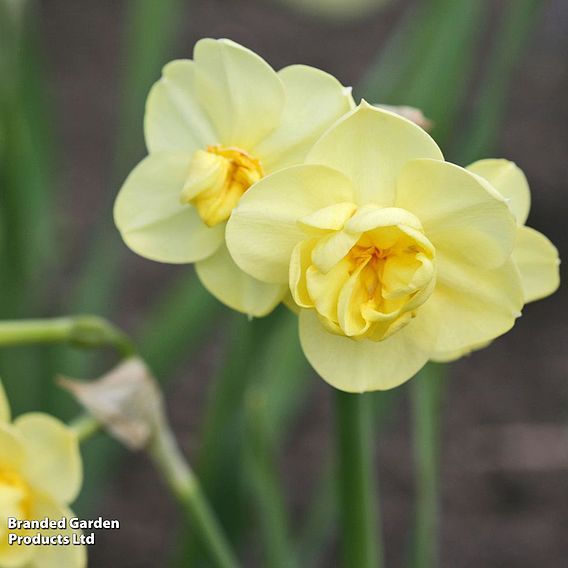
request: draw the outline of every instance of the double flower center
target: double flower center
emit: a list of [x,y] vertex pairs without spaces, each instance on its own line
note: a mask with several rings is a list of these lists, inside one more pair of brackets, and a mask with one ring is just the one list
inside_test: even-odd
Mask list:
[[297,245],[293,255],[290,274],[290,288],[296,303],[304,308],[314,309],[323,325],[331,332],[356,339],[384,340],[410,322],[419,308],[430,296],[435,284],[435,249],[424,234],[418,219],[403,209],[368,206],[361,208],[342,204],[333,211],[321,211],[300,222],[308,238]]
[[181,194],[182,203],[192,204],[196,209],[204,223],[210,226],[214,226],[227,220],[241,197],[251,186],[262,178],[264,174],[260,161],[240,148],[216,146],[208,146],[206,150],[197,150],[192,159],[187,179]]

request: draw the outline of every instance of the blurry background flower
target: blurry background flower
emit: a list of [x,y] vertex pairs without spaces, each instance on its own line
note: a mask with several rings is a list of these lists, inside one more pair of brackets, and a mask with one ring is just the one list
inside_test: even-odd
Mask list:
[[[92,2],[47,1],[18,3],[25,9],[24,48],[15,62],[5,47],[7,18],[0,17],[1,60],[10,59],[9,81],[1,81],[0,131],[5,133],[0,156],[0,318],[82,311],[107,314],[138,337],[142,353],[159,377],[173,376],[166,390],[173,420],[192,460],[208,478],[207,488],[227,526],[243,526],[242,519],[282,509],[266,481],[275,467],[256,456],[273,456],[290,490],[286,499],[304,558],[328,566],[336,561],[329,481],[329,387],[311,376],[296,339],[296,321],[280,310],[278,332],[267,334],[267,321],[254,322],[254,338],[244,317],[231,315],[196,282],[192,269],[154,264],[127,252],[112,224],[112,201],[124,177],[144,155],[142,120],[146,95],[168,60],[190,57],[196,41],[203,37],[229,37],[256,51],[277,69],[299,61],[327,70],[370,102],[419,107],[435,125],[432,133],[448,158],[464,165],[489,156],[504,156],[522,166],[533,194],[529,225],[547,234],[566,258],[568,243],[565,227],[567,163],[565,158],[567,114],[568,5],[562,0],[397,0],[357,20],[334,22],[294,11],[269,0],[155,0]],[[557,566],[568,554],[565,535],[568,464],[557,448],[566,447],[563,431],[567,407],[566,286],[551,298],[525,307],[524,321],[498,342],[452,365],[443,419],[444,433],[440,468],[444,482],[443,565]],[[156,481],[151,467],[136,457],[117,470],[108,456],[117,454],[114,446],[99,438],[86,445],[86,486],[77,510],[124,519],[120,532],[101,532],[89,554],[92,566],[157,566],[177,535],[175,509],[161,493],[147,491]],[[399,566],[406,560],[414,485],[408,419],[410,384],[399,389],[389,411],[381,406],[376,442],[380,453],[387,560]],[[90,358],[54,349],[23,349],[0,352],[0,370],[17,413],[37,407],[71,418],[77,409],[48,382],[58,371],[72,376],[97,376]],[[260,522],[242,536],[249,566],[265,566],[260,545],[275,524]],[[250,344],[261,341],[266,355],[254,364],[245,363]],[[249,420],[236,406],[245,397]],[[307,515],[315,493],[318,515]],[[247,377],[245,395],[234,378]],[[545,459],[553,448],[558,460]],[[244,427],[256,436],[240,436]]]
[[7,530],[7,517],[24,521],[33,519],[42,520],[47,517],[55,521],[75,516],[68,506],[75,500],[81,487],[83,474],[78,440],[76,434],[64,424],[44,413],[30,413],[19,416],[11,423],[10,407],[0,381],[0,566],[12,568],[26,567],[63,566],[71,568],[82,568],[86,566],[87,547],[75,545],[47,545],[37,546],[8,544],[8,534],[13,533],[23,536],[33,536],[39,533],[46,537],[61,535],[72,539],[74,531],[70,529],[54,530]]

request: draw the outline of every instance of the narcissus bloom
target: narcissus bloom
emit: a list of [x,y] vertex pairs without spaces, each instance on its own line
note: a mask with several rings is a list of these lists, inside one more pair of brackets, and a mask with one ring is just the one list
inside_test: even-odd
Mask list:
[[225,244],[225,225],[235,207],[245,192],[262,177],[284,167],[302,162],[314,141],[335,121],[354,106],[351,92],[330,75],[308,66],[293,65],[276,72],[261,58],[249,50],[229,40],[203,39],[195,45],[194,60],[173,61],[164,68],[162,77],[152,88],[147,103],[145,119],[145,137],[149,154],[133,171],[124,183],[115,205],[115,221],[127,245],[140,255],[158,261],[173,263],[195,263],[198,276],[211,293],[232,308],[256,316],[267,314],[283,297],[285,289],[282,285],[261,282],[244,273],[233,263]]
[[68,536],[72,538],[72,529],[42,530],[8,530],[6,518],[11,517],[20,520],[58,520],[74,516],[68,505],[76,498],[82,483],[82,466],[77,437],[67,426],[49,415],[38,413],[31,413],[20,416],[11,424],[9,406],[0,381],[0,568],[58,568],[62,567],[77,568],[86,566],[86,551],[83,545],[29,545],[8,543],[8,533],[15,533],[22,536],[34,536],[40,533],[45,537]]
[[[524,213],[518,213],[512,195],[525,191],[512,189],[516,182],[502,175],[504,170],[477,163],[470,170],[446,162],[434,140],[418,126],[401,117],[363,103],[334,125],[316,142],[303,165],[287,168],[261,180],[241,199],[227,226],[227,245],[237,264],[255,278],[276,284],[288,283],[292,300],[300,310],[300,337],[306,357],[325,380],[341,390],[356,392],[393,388],[412,377],[428,360],[471,349],[493,339],[511,329],[526,300],[549,293],[554,289],[555,251],[530,229],[516,227],[526,219],[526,204],[521,207]],[[544,277],[539,274],[542,264],[548,268]]]

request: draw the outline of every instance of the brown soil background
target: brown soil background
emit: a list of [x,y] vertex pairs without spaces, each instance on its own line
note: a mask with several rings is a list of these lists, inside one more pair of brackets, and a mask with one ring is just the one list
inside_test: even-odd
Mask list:
[[[527,307],[516,327],[492,346],[454,365],[444,414],[442,567],[556,568],[568,565],[568,349],[567,295],[565,287],[552,298]],[[126,2],[114,0],[83,1],[45,0],[41,4],[41,34],[61,151],[58,166],[60,224],[68,254],[68,276],[77,274],[84,247],[89,243],[101,206],[118,188],[109,184],[118,101],[118,85],[124,70],[120,63]],[[567,217],[568,147],[568,2],[548,1],[516,72],[497,154],[515,161],[525,170],[533,190],[533,206],[529,223],[549,235],[566,259],[568,251]],[[341,25],[317,21],[262,0],[193,0],[187,7],[173,56],[190,57],[193,43],[202,36],[229,37],[263,54],[276,68],[298,61],[331,71],[346,84],[356,84],[391,27],[398,21],[405,3],[398,3],[371,17]],[[98,534],[98,545],[90,551],[91,567],[150,568],[165,566],[176,536],[176,511],[145,459],[135,456],[122,468],[101,500],[97,514],[122,520],[122,530]],[[378,444],[381,463],[380,478],[388,567],[404,566],[413,494],[411,443],[408,424],[408,403],[404,400]],[[303,414],[290,434],[280,462],[295,516],[300,519],[317,481],[318,466],[330,445],[330,389],[316,378]],[[213,344],[183,368],[168,392],[172,421],[191,457],[197,449],[195,438],[208,389],[208,380],[223,350]],[[122,313],[115,317],[128,328],[136,325],[144,313],[148,295],[173,277],[179,270],[148,262],[124,252],[127,277],[121,287]],[[320,566],[335,566],[335,542],[330,542]],[[247,566],[262,566],[252,545]],[[503,427],[522,424],[503,441]]]

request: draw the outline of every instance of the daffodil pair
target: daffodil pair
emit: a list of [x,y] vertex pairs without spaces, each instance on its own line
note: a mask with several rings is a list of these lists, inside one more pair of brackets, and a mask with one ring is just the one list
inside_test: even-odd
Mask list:
[[8,529],[7,518],[11,517],[21,521],[50,519],[56,521],[74,516],[68,505],[77,497],[82,483],[82,465],[77,437],[74,432],[55,418],[43,413],[27,413],[11,422],[10,408],[0,381],[0,568],[80,568],[86,566],[86,551],[84,546],[69,544],[28,545],[8,542],[9,533],[25,536],[33,536],[39,533],[45,536],[67,535],[71,541],[73,529],[43,530],[36,531]]
[[447,360],[481,347],[511,328],[526,302],[551,294],[558,285],[558,255],[552,244],[541,234],[524,226],[531,200],[525,177],[512,162],[485,159],[465,169],[447,162],[433,139],[419,126],[391,112],[362,103],[355,109],[349,91],[323,72],[297,65],[276,73],[255,54],[229,41],[203,40],[196,45],[194,62],[172,62],[149,96],[146,118],[146,136],[150,154],[127,179],[116,203],[115,220],[129,246],[144,256],[168,262],[196,262],[197,272],[206,287],[229,306],[252,315],[263,315],[283,300],[299,312],[301,344],[310,362],[325,380],[340,389],[354,392],[393,388],[411,377],[429,360]]

